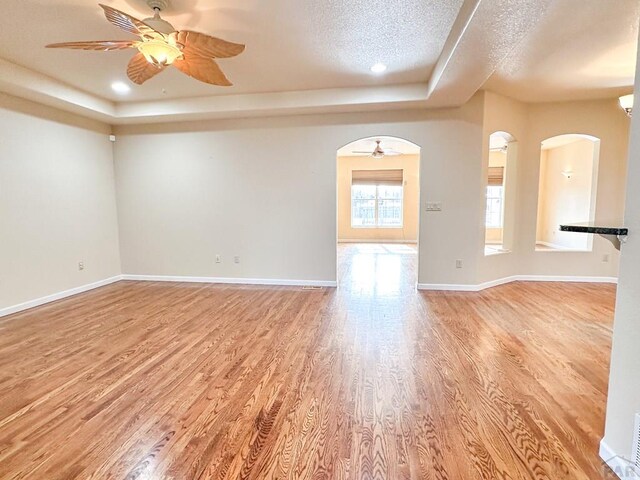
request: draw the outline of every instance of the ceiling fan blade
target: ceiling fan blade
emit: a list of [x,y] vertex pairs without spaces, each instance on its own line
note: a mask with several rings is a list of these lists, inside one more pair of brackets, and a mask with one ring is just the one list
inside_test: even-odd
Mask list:
[[212,58],[228,58],[238,55],[244,51],[245,45],[230,42],[211,36],[192,31],[185,31],[174,32],[174,37],[177,43],[183,45],[183,51],[186,56],[196,56]]
[[222,71],[213,59],[196,56],[187,57],[185,54],[185,60],[177,59],[171,64],[177,67],[181,72],[203,82],[214,85],[225,86],[231,86],[232,84],[226,77]]
[[103,10],[108,21],[114,25],[126,31],[135,35],[152,37],[162,35],[144,22],[121,11],[103,4],[99,4]]
[[372,153],[372,151],[352,151],[352,153],[357,154],[364,154],[371,155]]
[[148,62],[142,53],[137,53],[129,62],[127,70],[127,74],[130,80],[139,86],[165,69],[165,65],[157,66]]
[[384,149],[384,155],[387,156],[394,156],[403,155],[403,153],[395,150],[389,149]]
[[80,42],[72,42],[58,43],[46,45],[46,48],[63,48],[87,50],[104,51],[122,50],[129,48],[135,48],[138,42],[132,41],[82,41]]

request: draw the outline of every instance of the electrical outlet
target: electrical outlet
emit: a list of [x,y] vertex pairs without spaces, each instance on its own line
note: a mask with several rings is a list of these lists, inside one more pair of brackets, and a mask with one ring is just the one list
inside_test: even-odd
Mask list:
[[215,263],[221,263],[221,257],[218,253],[215,257]]
[[461,269],[463,267],[463,263],[462,260],[458,259],[457,261],[456,259],[455,265],[457,269]]
[[80,271],[84,270],[85,266],[83,261],[80,261],[78,264],[78,270]]
[[239,264],[240,262],[240,257],[238,256],[234,256],[234,263]]
[[606,253],[608,254],[604,254],[602,258],[602,262],[606,263],[610,261],[610,254]]

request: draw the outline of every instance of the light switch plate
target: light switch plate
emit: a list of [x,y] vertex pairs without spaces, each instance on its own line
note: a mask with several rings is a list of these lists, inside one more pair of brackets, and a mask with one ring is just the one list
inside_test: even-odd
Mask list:
[[426,205],[426,211],[441,211],[442,209],[442,202],[427,202]]

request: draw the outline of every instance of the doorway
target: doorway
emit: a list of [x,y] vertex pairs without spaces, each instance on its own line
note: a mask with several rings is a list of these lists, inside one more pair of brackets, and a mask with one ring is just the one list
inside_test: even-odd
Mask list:
[[515,232],[516,220],[516,196],[518,143],[514,136],[504,131],[496,131],[489,136],[488,166],[485,190],[486,197],[484,249],[485,256],[503,253],[508,253],[512,250]]
[[338,285],[342,288],[357,289],[376,295],[388,295],[415,288],[418,272],[418,245],[420,202],[420,146],[398,137],[379,136],[360,139],[346,145],[337,151],[337,233]]
[[586,252],[592,251],[594,235],[584,233],[564,232],[560,230],[559,225],[567,223],[589,223],[595,220],[600,147],[600,139],[586,134],[564,134],[543,140],[541,144],[540,157],[540,170],[538,190],[538,206],[535,251],[554,252],[579,251]]

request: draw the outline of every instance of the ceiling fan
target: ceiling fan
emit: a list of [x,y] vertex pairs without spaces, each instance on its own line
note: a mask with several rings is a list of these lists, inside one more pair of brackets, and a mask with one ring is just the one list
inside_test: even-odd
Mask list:
[[505,143],[504,145],[500,146],[490,147],[490,152],[497,152],[506,153],[508,148],[508,144]]
[[139,36],[140,40],[84,41],[49,44],[46,48],[64,48],[99,51],[121,50],[130,48],[139,50],[128,64],[127,74],[131,81],[140,85],[164,70],[167,66],[172,65],[182,72],[198,80],[212,85],[227,86],[232,85],[215,61],[214,58],[228,58],[238,55],[244,51],[245,45],[230,42],[197,32],[187,30],[177,31],[171,24],[160,17],[160,12],[167,6],[168,0],[147,0],[147,4],[154,10],[154,17],[140,20],[114,8],[100,4],[108,21],[114,25],[132,34]]
[[383,149],[381,146],[381,140],[376,140],[376,146],[373,151],[352,151],[352,153],[357,154],[365,154],[370,156],[374,158],[382,158],[385,156],[389,156],[402,155],[402,153],[392,149]]

